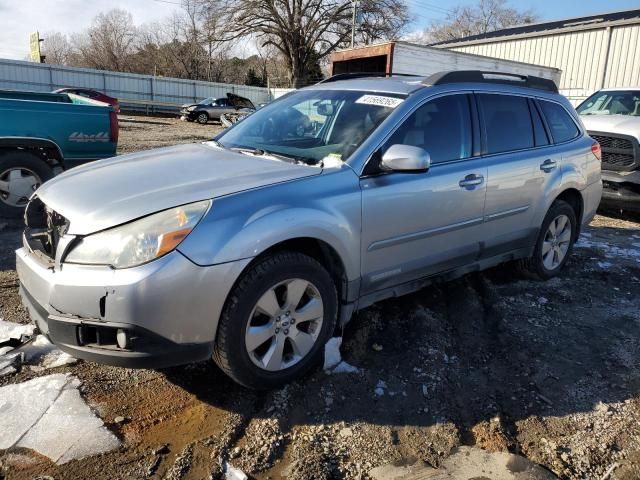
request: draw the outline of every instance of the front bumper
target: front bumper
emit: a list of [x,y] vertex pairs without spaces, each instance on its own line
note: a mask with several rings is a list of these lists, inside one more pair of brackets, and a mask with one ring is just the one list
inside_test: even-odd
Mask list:
[[629,211],[640,212],[640,171],[636,171],[625,173],[612,172],[603,170],[602,174],[603,184],[603,190],[601,206],[605,208],[612,208],[625,210]]
[[183,117],[193,120],[197,117],[195,116],[197,116],[195,111],[189,111],[185,109],[181,109],[180,111],[180,115]]
[[[41,331],[63,350],[78,358],[119,366],[138,368],[159,368],[208,359],[212,353],[218,320],[227,296],[236,279],[250,260],[244,260],[206,267],[197,266],[177,251],[142,266],[119,270],[103,267],[63,264],[59,269],[43,263],[27,246],[16,251],[16,267],[18,272],[22,299]],[[125,347],[118,346],[117,338],[118,332],[126,338]]]

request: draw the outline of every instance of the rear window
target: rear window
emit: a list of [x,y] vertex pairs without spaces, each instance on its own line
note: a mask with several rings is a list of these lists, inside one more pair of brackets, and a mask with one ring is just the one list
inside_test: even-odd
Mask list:
[[534,147],[534,136],[531,117],[526,97],[492,94],[479,94],[478,98],[481,108],[482,118],[486,134],[486,143],[487,153],[491,154],[525,149]]
[[546,101],[539,101],[541,108],[546,119],[554,142],[559,143],[565,142],[577,137],[580,132],[574,121],[564,108],[558,104]]

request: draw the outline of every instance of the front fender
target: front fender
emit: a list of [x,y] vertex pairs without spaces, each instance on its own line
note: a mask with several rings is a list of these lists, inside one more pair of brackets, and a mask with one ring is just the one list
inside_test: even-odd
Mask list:
[[325,242],[334,249],[342,261],[349,281],[360,277],[360,258],[361,202],[359,185],[354,172],[347,167],[339,171],[237,194],[214,200],[211,211],[180,246],[178,250],[195,263],[201,265],[212,265],[255,257],[278,243],[297,238],[312,238]]

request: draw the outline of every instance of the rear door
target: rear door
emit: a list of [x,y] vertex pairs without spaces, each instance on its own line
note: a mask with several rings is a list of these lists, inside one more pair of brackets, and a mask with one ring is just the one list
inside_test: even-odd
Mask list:
[[479,137],[472,96],[463,92],[442,96],[428,101],[413,112],[398,128],[376,154],[381,155],[393,144],[403,144],[421,147],[431,154],[432,165],[427,172],[419,173],[392,172],[372,174],[361,179],[363,200],[362,239],[362,292],[365,294],[448,270],[475,261],[479,254],[485,195],[487,171],[482,159],[474,155],[474,137]]
[[488,176],[482,256],[486,258],[506,252],[528,247],[534,243],[540,226],[538,220],[547,190],[553,185],[559,183],[561,174],[559,166],[560,159],[555,153],[536,103],[524,96],[489,92],[476,94],[480,116],[483,140],[483,153],[488,170]]

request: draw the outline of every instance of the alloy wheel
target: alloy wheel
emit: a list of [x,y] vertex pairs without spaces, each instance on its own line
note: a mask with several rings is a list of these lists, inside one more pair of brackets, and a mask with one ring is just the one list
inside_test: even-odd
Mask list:
[[541,251],[543,263],[546,269],[551,270],[555,270],[562,263],[566,256],[570,246],[572,231],[572,227],[571,222],[566,215],[562,214],[551,221],[544,238]]
[[251,360],[255,365],[264,370],[275,372],[287,369],[302,360],[313,348],[319,338],[324,316],[324,305],[318,289],[314,284],[304,279],[294,278],[279,283],[271,287],[259,298],[250,315],[245,334],[245,346]]

